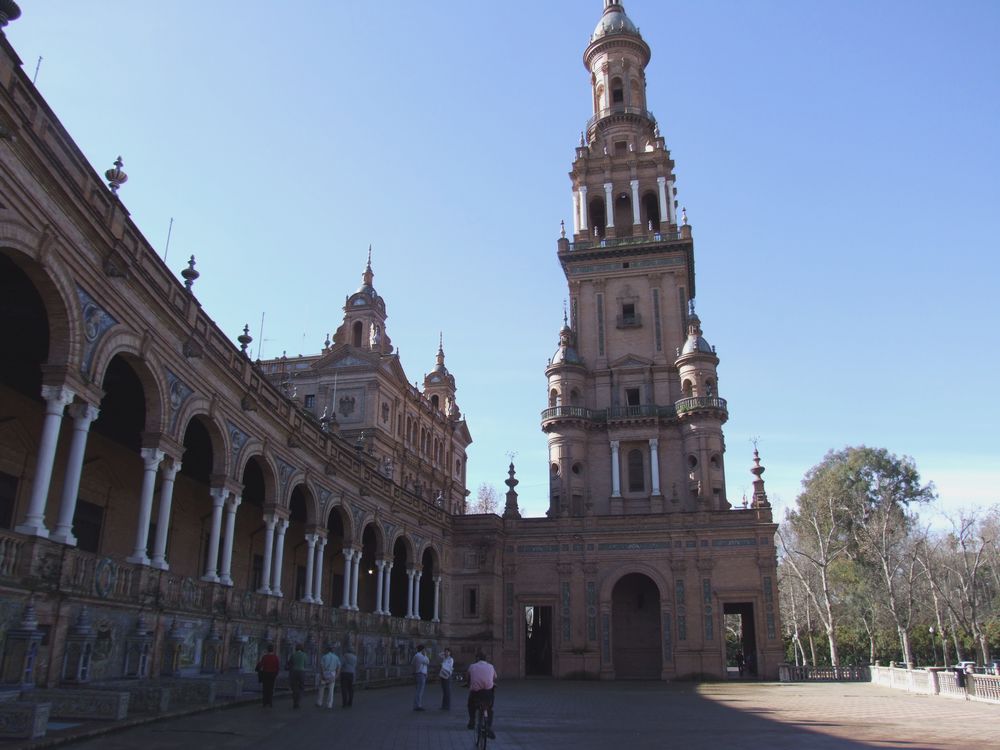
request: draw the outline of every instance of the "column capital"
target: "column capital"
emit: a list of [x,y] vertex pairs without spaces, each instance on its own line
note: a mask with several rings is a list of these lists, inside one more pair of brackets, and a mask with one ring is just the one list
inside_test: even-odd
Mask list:
[[75,396],[75,392],[71,389],[64,385],[43,385],[41,389],[41,394],[47,405],[47,409],[58,410],[56,413],[62,413],[63,409],[72,402]]
[[225,504],[226,509],[230,511],[235,513],[241,503],[242,499],[241,495],[231,493]]
[[304,533],[304,538],[310,548],[314,548],[318,541],[318,534],[314,533]]
[[276,525],[276,529],[278,533],[282,535],[286,532],[289,525],[288,519],[284,518],[279,518]]
[[612,182],[604,182],[603,186],[606,192],[610,192],[612,191],[614,186]]
[[432,581],[437,584],[439,584],[443,579],[441,575],[437,575],[432,577]]
[[70,404],[68,411],[69,415],[75,420],[77,429],[89,429],[90,424],[98,418],[100,414],[100,409],[92,404],[81,402]]
[[144,466],[147,471],[157,469],[165,457],[165,453],[159,449],[153,448],[142,448],[140,452],[142,458],[144,462]]
[[588,191],[588,187],[586,185],[582,185],[578,187],[580,192],[581,193],[585,195]]
[[658,448],[659,440],[658,438],[650,438],[649,441],[649,445],[652,449],[656,449]]
[[633,189],[637,189],[639,186],[639,180],[637,179],[634,179],[630,180],[630,185]]
[[262,518],[265,524],[268,529],[274,529],[277,523],[278,519],[277,515],[273,513],[264,513]]
[[174,481],[178,472],[179,472],[182,467],[182,462],[175,458],[168,456],[169,462],[161,465],[161,470],[163,478],[169,481]]
[[213,507],[218,506],[222,506],[226,500],[229,494],[228,490],[223,487],[212,487],[210,490],[210,495],[213,501]]
[[658,176],[660,177],[657,177],[657,183],[664,186],[667,180],[666,177],[662,176]]
[[619,449],[620,445],[620,441],[616,440],[612,440],[611,442],[610,440],[610,448],[612,452],[617,452]]

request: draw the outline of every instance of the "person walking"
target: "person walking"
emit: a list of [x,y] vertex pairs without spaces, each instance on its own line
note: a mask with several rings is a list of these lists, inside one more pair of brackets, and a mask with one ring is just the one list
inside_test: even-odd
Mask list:
[[441,654],[442,663],[439,672],[442,690],[442,701],[441,710],[450,711],[451,695],[451,679],[454,667],[454,660],[449,649],[445,648]]
[[342,703],[342,708],[352,707],[354,695],[354,685],[357,663],[357,657],[353,647],[347,646],[342,660],[341,671]]
[[415,690],[413,711],[424,711],[422,704],[422,699],[427,680],[429,659],[424,652],[425,644],[418,644],[412,662],[415,678]]
[[296,645],[294,652],[290,656],[288,660],[289,681],[293,700],[293,709],[299,709],[301,698],[304,688],[305,673],[308,663],[308,658],[301,643]]
[[266,653],[260,657],[256,665],[255,669],[258,673],[262,687],[262,703],[264,708],[273,707],[273,697],[275,684],[280,668],[280,661],[275,653],[273,644],[268,644],[266,648]]
[[334,651],[333,646],[328,644],[320,661],[319,687],[317,692],[316,707],[324,707],[324,694],[326,694],[325,707],[329,709],[333,709],[334,695],[338,672],[341,668],[341,661]]

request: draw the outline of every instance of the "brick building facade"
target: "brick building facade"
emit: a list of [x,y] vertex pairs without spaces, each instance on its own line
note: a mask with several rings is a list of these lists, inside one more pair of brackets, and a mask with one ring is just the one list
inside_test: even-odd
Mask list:
[[9,334],[0,378],[0,620],[4,641],[0,679],[8,686],[247,670],[265,643],[305,643],[312,654],[326,641],[349,642],[359,650],[361,680],[405,676],[415,641],[451,644],[461,665],[479,646],[490,650],[502,674],[668,679],[727,673],[727,625],[761,676],[775,676],[781,653],[771,512],[757,465],[753,502],[733,509],[726,494],[722,425],[727,414],[715,371],[719,361],[695,314],[692,228],[676,213],[673,162],[644,97],[649,48],[619,3],[607,0],[584,60],[592,80],[594,109],[572,167],[574,226],[556,245],[569,287],[570,307],[549,367],[542,429],[549,435],[550,504],[545,518],[521,518],[512,465],[503,515],[465,515],[466,449],[473,439],[456,402],[456,380],[446,367],[443,345],[421,388],[409,383],[387,334],[387,302],[376,292],[370,255],[358,289],[346,297],[343,324],[317,355],[252,362],[247,331],[234,343],[198,304],[194,258],[179,283],[132,221],[117,191],[126,178],[120,162],[100,179],[35,88],[5,36],[0,38],[0,318]]

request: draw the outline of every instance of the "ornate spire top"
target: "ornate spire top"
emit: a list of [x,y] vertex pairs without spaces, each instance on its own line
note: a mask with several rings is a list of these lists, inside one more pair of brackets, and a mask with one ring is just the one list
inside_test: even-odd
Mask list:
[[363,286],[371,287],[374,275],[371,264],[372,246],[369,244],[366,267],[363,273]]
[[188,263],[188,267],[181,271],[181,275],[185,280],[185,286],[188,292],[192,292],[193,284],[200,276],[199,272],[195,270],[195,256],[191,255]]
[[438,368],[444,368],[445,355],[443,349],[443,332],[439,331],[439,347],[437,352],[437,356],[436,363]]
[[249,357],[248,351],[248,347],[253,340],[249,333],[249,325],[245,324],[243,332],[237,339],[241,346],[241,350],[244,356]]
[[766,468],[761,466],[756,437],[752,441],[754,445],[753,458],[754,464],[750,471],[755,477],[753,484],[754,489],[753,496],[752,507],[757,508],[770,508],[770,504],[765,491],[764,482],[762,476]]
[[506,500],[503,514],[503,518],[508,519],[520,519],[521,517],[518,506],[518,496],[515,488],[520,482],[515,478],[515,467],[511,459],[508,472],[508,478],[505,482],[509,489],[506,494]]
[[112,192],[116,194],[118,190],[128,179],[128,175],[122,169],[124,163],[120,154],[115,161],[113,168],[109,169],[105,172],[105,176],[108,181],[108,185]]

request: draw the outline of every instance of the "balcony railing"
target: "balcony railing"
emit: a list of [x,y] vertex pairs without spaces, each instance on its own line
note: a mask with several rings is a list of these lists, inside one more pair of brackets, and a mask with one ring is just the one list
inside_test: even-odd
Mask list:
[[[636,419],[643,418],[658,418],[661,414],[662,407],[655,405],[629,405],[625,406],[611,407],[608,410],[608,420]],[[673,409],[669,407],[665,407],[670,413],[664,416],[672,416]]]
[[700,410],[713,410],[727,412],[727,403],[725,399],[717,397],[688,397],[677,401],[675,405],[676,413],[680,415],[688,412]]
[[616,315],[616,327],[619,329],[636,328],[641,327],[642,323],[641,315],[637,313],[629,315]]
[[576,406],[555,406],[543,410],[541,417],[543,421],[554,419],[577,419],[591,421],[604,421],[605,417],[605,410],[592,410],[584,407]]
[[646,118],[655,125],[656,119],[650,111],[640,107],[632,107],[619,105],[613,107],[600,110],[588,120],[586,128],[588,132],[599,121],[606,118],[618,115],[627,115]]
[[679,230],[665,231],[644,232],[643,234],[617,238],[609,238],[605,237],[592,240],[579,241],[569,243],[570,251],[580,251],[598,248],[636,246],[665,241],[673,241],[681,239],[681,234]]

